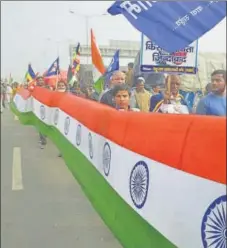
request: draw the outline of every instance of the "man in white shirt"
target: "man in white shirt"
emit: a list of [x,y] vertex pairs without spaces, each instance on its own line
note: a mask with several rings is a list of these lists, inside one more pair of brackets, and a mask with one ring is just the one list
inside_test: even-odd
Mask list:
[[189,110],[186,102],[181,94],[179,94],[180,84],[181,86],[181,80],[179,76],[177,75],[169,75],[166,79],[166,87],[165,91],[161,94],[154,95],[151,97],[150,104],[150,112],[168,113],[171,114],[189,114]]

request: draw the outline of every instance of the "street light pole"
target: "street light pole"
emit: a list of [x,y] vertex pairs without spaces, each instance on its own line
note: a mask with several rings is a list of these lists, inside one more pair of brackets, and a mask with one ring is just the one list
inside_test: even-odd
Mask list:
[[56,41],[57,48],[56,46],[57,50],[57,57],[59,57],[59,47],[60,41]]
[[55,43],[56,47],[57,58],[58,56],[59,58],[59,47],[60,41],[53,40],[52,38],[46,38],[46,41],[51,42],[51,41]]
[[[97,15],[85,15],[79,14],[72,10],[69,10],[69,13],[75,15],[75,16],[79,16],[85,18],[85,22],[86,34],[86,43],[87,49],[88,51],[89,45],[89,30],[90,32],[89,27],[89,19],[95,17],[100,17],[108,15],[109,14],[105,13]],[[87,56],[86,61],[87,59],[87,66],[89,62],[89,53],[87,52]]]
[[87,53],[87,66],[89,63],[89,56],[88,52],[89,42],[89,16],[85,16],[86,26],[86,39]]

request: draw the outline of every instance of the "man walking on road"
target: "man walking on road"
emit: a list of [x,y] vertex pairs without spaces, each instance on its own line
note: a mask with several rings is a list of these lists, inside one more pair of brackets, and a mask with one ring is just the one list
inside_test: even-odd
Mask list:
[[6,86],[2,81],[1,84],[1,113],[3,113],[3,108],[5,108],[5,102],[6,90]]
[[[44,149],[45,145],[47,144],[47,140],[45,135],[40,132],[39,133],[39,137],[40,149]],[[45,85],[44,78],[42,76],[38,76],[36,80],[36,84],[38,87],[47,88],[46,83]]]

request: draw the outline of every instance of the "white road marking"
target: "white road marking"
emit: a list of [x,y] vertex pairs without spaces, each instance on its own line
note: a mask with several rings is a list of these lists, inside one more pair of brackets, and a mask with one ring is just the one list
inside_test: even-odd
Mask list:
[[17,190],[23,190],[22,172],[21,163],[21,148],[19,147],[14,147],[13,150],[13,159],[12,176],[12,190],[16,191]]
[[18,116],[15,115],[14,118],[15,121],[18,121],[19,120]]

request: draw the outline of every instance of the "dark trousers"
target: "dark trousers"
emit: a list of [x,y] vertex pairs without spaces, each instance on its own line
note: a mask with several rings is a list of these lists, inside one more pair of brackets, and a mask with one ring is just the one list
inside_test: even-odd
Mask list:
[[46,145],[47,143],[46,136],[41,133],[39,133],[40,141],[41,145]]

